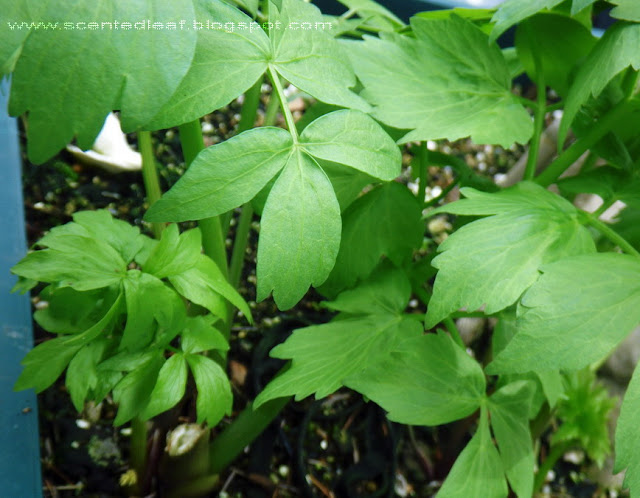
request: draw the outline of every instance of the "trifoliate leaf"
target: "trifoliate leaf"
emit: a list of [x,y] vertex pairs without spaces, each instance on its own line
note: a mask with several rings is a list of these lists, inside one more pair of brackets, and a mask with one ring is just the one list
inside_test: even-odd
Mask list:
[[563,116],[558,133],[558,144],[563,144],[574,119],[579,110],[591,96],[597,97],[614,77],[624,69],[631,66],[636,70],[640,69],[640,53],[637,49],[640,44],[640,24],[616,23],[606,31],[579,69],[566,99]]
[[476,433],[457,459],[438,494],[438,498],[461,497],[503,498],[508,495],[508,489],[500,456],[492,441],[486,409],[482,408],[480,419]]
[[153,275],[158,278],[164,278],[168,276],[182,273],[190,269],[195,266],[197,258],[201,251],[202,239],[200,230],[195,229],[189,230],[179,235],[178,225],[172,224],[163,230],[161,239],[151,252],[143,267],[144,271]]
[[576,256],[541,266],[541,277],[522,297],[517,324],[518,331],[506,347],[486,369],[491,373],[524,372],[534,370],[552,370],[560,366],[566,370],[576,370],[587,366],[603,358],[640,322],[640,262],[632,256],[614,253],[600,253]]
[[317,119],[304,129],[300,137],[303,149],[311,155],[320,159],[349,166],[381,180],[388,181],[392,180],[400,174],[401,164],[401,155],[398,147],[380,125],[367,115],[359,111],[345,110],[328,113]]
[[183,355],[178,353],[172,356],[163,364],[158,373],[157,380],[153,389],[150,395],[149,401],[141,414],[142,419],[149,419],[168,410],[177,404],[182,398],[185,392],[187,377],[187,364]]
[[[19,20],[48,23],[52,29],[32,29],[27,37],[13,34],[12,30],[3,29],[2,47],[6,35],[13,51],[21,49],[12,78],[10,109],[12,116],[29,111],[28,148],[30,160],[40,164],[64,147],[77,133],[79,147],[89,149],[103,124],[106,114],[114,109],[121,109],[124,127],[133,129],[147,122],[172,95],[191,64],[196,44],[196,31],[183,29],[175,23],[171,25],[167,20],[191,19],[195,18],[192,0],[181,0],[169,3],[157,0],[138,2],[107,2],[77,1],[71,6],[63,0],[54,0],[31,12],[36,18],[23,18]],[[154,22],[163,22],[162,29],[154,28]]]
[[215,426],[225,414],[231,414],[233,398],[228,378],[224,370],[213,360],[204,356],[198,355],[187,355],[186,357],[194,378],[198,392],[196,403],[197,415],[197,423],[207,422],[211,426]]
[[113,399],[119,405],[117,414],[113,424],[118,427],[136,416],[143,410],[147,403],[157,381],[159,372],[165,361],[161,351],[156,350],[150,359],[123,377],[113,389]]
[[414,250],[420,247],[423,238],[424,224],[421,218],[421,206],[407,188],[394,181],[376,188],[354,201],[344,213],[343,218],[342,240],[336,262],[327,280],[319,290],[325,295],[333,298],[342,290],[353,286],[357,281],[367,277],[378,264],[382,256],[386,256],[397,266],[402,266],[411,256]]
[[534,386],[532,382],[524,381],[519,381],[508,384],[497,391],[489,398],[489,409],[491,416],[491,425],[496,438],[503,466],[509,482],[518,497],[527,498],[531,497],[533,493],[535,459],[529,425],[529,415]]
[[619,472],[626,469],[624,484],[634,496],[640,491],[640,454],[638,450],[640,443],[640,431],[638,431],[638,413],[640,413],[640,366],[636,366],[631,380],[626,391],[617,423],[615,435],[615,463],[614,472]]
[[388,417],[395,422],[414,425],[440,425],[466,417],[478,409],[485,394],[485,378],[480,365],[455,343],[446,333],[420,335],[407,340],[390,350],[386,357],[372,363],[364,370],[346,378],[345,384],[371,399],[389,412]]
[[564,199],[533,183],[523,182],[515,186],[497,193],[484,193],[466,187],[460,191],[468,198],[445,206],[436,211],[468,215],[494,215],[467,224],[446,239],[438,248],[440,254],[431,262],[439,271],[435,282],[433,296],[429,304],[426,320],[427,327],[432,327],[453,312],[463,307],[474,311],[484,305],[486,314],[492,314],[513,304],[538,278],[540,265],[572,255],[593,252],[595,247],[589,231],[579,222],[577,209]]
[[469,136],[477,143],[496,143],[507,146],[515,142],[526,143],[533,130],[531,120],[527,112],[511,93],[511,79],[508,65],[496,43],[489,43],[486,35],[472,23],[454,15],[445,19],[428,19],[413,17],[411,23],[415,38],[393,34],[380,38],[365,37],[364,41],[344,42],[358,77],[364,85],[363,95],[374,107],[372,114],[375,118],[393,127],[412,130],[400,142],[445,138],[453,140]]
[[200,152],[185,174],[166,194],[149,209],[145,216],[148,221],[175,221],[198,220],[224,213],[250,200],[262,189],[264,185],[282,169],[291,153],[293,142],[290,134],[280,128],[264,127],[257,129],[249,130],[215,146],[209,147]]
[[341,223],[340,208],[331,184],[325,173],[311,157],[300,151],[294,151],[274,185],[265,204],[261,224],[262,228],[257,257],[257,300],[263,300],[273,291],[274,300],[280,309],[288,309],[295,305],[307,291],[310,285],[319,286],[325,281],[334,265],[340,244]]
[[274,398],[293,395],[299,400],[313,394],[319,399],[332,393],[342,386],[344,379],[356,374],[369,366],[380,362],[389,357],[390,353],[402,340],[422,335],[422,326],[417,320],[395,314],[375,314],[345,318],[322,325],[308,327],[294,331],[287,341],[270,351],[272,357],[292,360],[290,367],[270,382],[255,400],[254,408]]

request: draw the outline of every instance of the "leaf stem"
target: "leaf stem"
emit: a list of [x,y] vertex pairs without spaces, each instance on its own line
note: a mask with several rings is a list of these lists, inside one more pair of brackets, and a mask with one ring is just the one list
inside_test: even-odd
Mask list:
[[427,173],[428,169],[429,153],[426,142],[421,142],[419,146],[417,156],[419,168],[419,186],[417,194],[418,200],[421,204],[425,202],[425,196],[427,181]]
[[[150,131],[140,131],[137,133],[138,139],[138,146],[142,159],[142,173],[147,199],[150,206],[160,199],[162,195],[152,146],[151,135]],[[159,239],[166,224],[159,222],[152,222],[151,227],[155,238]]]
[[144,495],[145,491],[142,487],[145,480],[147,453],[147,438],[148,436],[147,423],[138,417],[134,417],[131,422],[130,458],[132,467],[136,473],[136,479],[135,490],[136,494]]
[[242,208],[236,231],[229,270],[229,282],[237,289],[239,285],[243,266],[245,253],[248,239],[248,235],[253,217],[253,207],[249,201]]
[[274,68],[270,64],[268,71],[273,85],[273,89],[276,93],[279,99],[284,117],[289,131],[295,144],[299,143],[299,138],[293,117],[286,98],[282,84],[278,75]]
[[592,214],[586,213],[587,223],[602,233],[607,238],[619,246],[626,253],[640,258],[640,253],[625,239],[619,234]]
[[466,351],[466,347],[462,339],[459,331],[454,321],[451,317],[446,317],[443,321],[449,332],[452,338],[456,344]]
[[[228,277],[228,271],[226,250],[224,237],[219,217],[215,217],[207,218],[199,221],[199,227],[202,233],[204,251],[218,266],[225,277]],[[184,158],[187,166],[191,164],[200,151],[204,149],[204,144],[200,120],[197,119],[179,126],[179,132]]]
[[[534,131],[532,139],[530,143],[527,162],[524,174],[524,180],[528,181],[533,179],[536,172],[536,168],[539,154],[540,142],[545,118],[546,106],[546,84],[540,54],[534,50],[534,60],[536,76],[537,98],[537,104],[534,115]],[[527,28],[531,30],[531,26],[527,24]]]
[[573,441],[567,441],[552,447],[550,453],[540,467],[536,475],[534,483],[534,493],[540,490],[545,482],[546,476],[550,470],[552,470],[559,458],[573,445]]
[[567,149],[558,156],[534,181],[539,184],[546,187],[555,182],[561,174],[573,164],[579,157],[596,143],[610,131],[612,127],[624,117],[630,110],[627,99],[623,99],[612,108],[592,126],[589,132],[575,142]]

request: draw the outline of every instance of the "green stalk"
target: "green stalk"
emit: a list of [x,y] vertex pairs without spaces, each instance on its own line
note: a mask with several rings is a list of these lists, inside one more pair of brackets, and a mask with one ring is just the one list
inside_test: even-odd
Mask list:
[[539,468],[538,472],[536,475],[534,483],[534,494],[541,489],[545,481],[546,476],[549,471],[552,470],[559,458],[571,447],[573,442],[564,442],[552,447],[551,451],[545,460]]
[[586,135],[579,139],[555,159],[534,181],[539,184],[546,187],[555,182],[561,174],[573,164],[580,156],[594,145],[610,131],[612,127],[628,113],[630,112],[630,107],[627,99],[623,99],[607,112],[598,122],[594,124]]
[[454,341],[459,346],[466,352],[466,347],[462,339],[459,331],[454,321],[451,317],[447,317],[443,322],[449,331],[451,336]]
[[280,79],[276,71],[270,66],[268,70],[273,86],[273,88],[280,101],[281,107],[289,132],[291,133],[294,144],[299,144],[299,138],[293,117],[288,105]]
[[237,134],[239,134],[250,129],[254,126],[256,116],[260,101],[261,91],[263,79],[259,78],[257,82],[246,92],[242,108],[240,120],[237,129]]
[[274,92],[270,96],[265,113],[264,121],[265,125],[269,122],[271,126],[276,120],[277,114],[279,107],[279,101]]
[[[539,53],[534,50],[534,60],[536,76],[537,96],[537,105],[534,116],[534,133],[530,144],[526,168],[524,174],[524,180],[532,180],[535,174],[539,152],[540,142],[543,129],[546,107],[546,86],[542,64]],[[531,29],[531,25],[527,25],[527,29]]]
[[604,236],[617,245],[626,253],[640,258],[640,253],[625,239],[606,224],[591,214],[586,213],[587,223],[601,232]]
[[429,153],[426,142],[421,142],[419,146],[418,152],[419,170],[419,178],[418,199],[421,204],[425,202],[425,195],[427,183],[428,162],[429,158]]
[[132,467],[136,473],[136,483],[134,487],[134,494],[141,495],[145,492],[143,489],[146,472],[147,458],[147,446],[148,432],[146,422],[136,416],[131,423],[130,458]]
[[237,456],[241,454],[245,447],[258,437],[275,418],[291,399],[289,396],[270,400],[254,411],[251,402],[233,422],[211,442],[210,447],[211,473],[218,473],[228,466]]
[[[202,233],[204,251],[218,266],[225,277],[228,275],[228,269],[225,242],[219,218],[218,216],[200,220],[199,227]],[[179,126],[180,139],[186,166],[190,165],[200,151],[204,149],[204,144],[201,127],[200,120],[198,119]]]
[[234,242],[229,271],[229,282],[237,289],[240,282],[245,253],[248,240],[248,234],[250,229],[254,211],[250,202],[243,206],[238,223]]
[[[137,133],[138,139],[138,146],[142,159],[142,175],[148,202],[150,206],[160,199],[162,194],[159,182],[151,140],[151,133],[148,131],[140,131]],[[159,222],[154,222],[150,224],[155,238],[159,239],[166,224]]]

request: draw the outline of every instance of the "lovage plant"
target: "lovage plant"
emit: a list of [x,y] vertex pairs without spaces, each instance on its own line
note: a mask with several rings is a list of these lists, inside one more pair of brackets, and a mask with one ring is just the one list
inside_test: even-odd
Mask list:
[[[144,421],[181,402],[190,370],[197,389],[197,419],[215,425],[231,408],[231,394],[224,369],[232,304],[250,320],[249,309],[236,291],[253,211],[261,215],[257,259],[257,298],[272,298],[282,311],[297,305],[311,286],[328,299],[322,305],[337,315],[328,323],[299,329],[270,353],[289,362],[239,418],[211,443],[209,474],[218,473],[257,435],[291,397],[325,397],[346,385],[387,410],[390,421],[431,427],[466,419],[474,432],[439,491],[439,496],[532,496],[563,450],[579,445],[598,463],[610,450],[605,425],[610,403],[595,384],[592,372],[640,321],[637,299],[640,264],[637,229],[640,113],[637,93],[640,35],[640,10],[634,1],[507,0],[497,11],[456,10],[417,14],[408,26],[371,0],[343,0],[349,11],[339,18],[324,17],[316,7],[301,0],[226,3],[220,0],[184,0],[168,4],[149,0],[126,4],[77,2],[71,10],[61,1],[11,4],[0,44],[3,74],[12,74],[10,112],[28,115],[29,159],[42,163],[75,136],[81,146],[90,146],[108,111],[119,109],[125,129],[138,132],[150,207],[145,218],[153,224],[157,241],[103,212],[76,213],[73,222],[53,229],[12,271],[21,277],[21,290],[46,282],[42,295],[50,305],[34,317],[48,331],[60,335],[29,352],[17,388],[46,389],[66,368],[66,385],[77,409],[112,392],[119,409],[115,425],[134,419],[144,443]],[[520,182],[504,190],[472,170],[459,158],[427,149],[426,141],[466,138],[482,144],[529,144],[529,156]],[[640,373],[630,382],[616,430],[616,468],[627,471],[625,485],[640,494],[640,454],[635,426],[640,403]],[[188,171],[166,194],[160,196],[148,131],[178,126]],[[240,131],[227,141],[204,149],[198,119],[245,94]],[[456,328],[455,318],[478,315],[495,318],[490,348],[469,353]],[[429,166],[450,166],[463,199],[444,205],[445,194],[425,202]],[[563,108],[556,158],[538,172],[536,167],[546,114]],[[251,130],[264,77],[271,83],[273,106],[279,103],[287,129],[267,125]],[[283,79],[317,100],[316,119],[296,123],[288,106]],[[456,216],[457,229],[438,245],[425,239],[425,219],[445,213]],[[564,424],[552,439],[552,452],[542,461],[535,442],[555,415]],[[399,180],[403,147],[413,150],[417,196]],[[598,39],[591,34],[591,14],[606,7],[617,21]],[[525,72],[538,88],[535,102],[514,94],[511,82]],[[224,246],[229,211],[242,207],[230,263]],[[577,193],[599,194],[604,204],[593,214],[571,203]],[[618,200],[626,206],[614,224],[604,223],[598,217]],[[515,49],[500,49],[495,39],[516,24]],[[585,152],[587,156],[576,176],[560,178]],[[175,222],[198,220],[199,228],[180,233]],[[424,304],[426,315],[407,309],[412,296]],[[144,473],[143,446],[136,471]],[[202,493],[216,484],[205,479]]]

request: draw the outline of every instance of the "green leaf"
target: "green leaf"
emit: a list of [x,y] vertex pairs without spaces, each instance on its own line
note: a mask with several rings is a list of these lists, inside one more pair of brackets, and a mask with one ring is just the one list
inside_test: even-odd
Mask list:
[[214,320],[214,316],[209,316],[188,317],[187,325],[181,333],[181,348],[184,352],[193,354],[206,351],[213,350],[225,351],[229,350],[229,345],[223,334],[211,324]]
[[480,365],[458,346],[453,341],[446,333],[440,333],[416,336],[397,345],[386,358],[379,358],[383,361],[371,361],[370,366],[360,372],[346,378],[345,385],[360,392],[388,411],[390,420],[404,424],[419,425],[440,425],[466,417],[478,409],[485,394],[485,378]]
[[[197,38],[193,62],[171,98],[145,128],[150,129],[163,129],[189,122],[225,106],[251,87],[266,70],[271,51],[269,39],[258,23],[237,9],[218,0],[197,0],[195,4],[196,17],[182,17],[190,21],[187,26]],[[201,26],[192,23],[191,18],[197,22],[203,22]]]
[[197,416],[197,423],[207,422],[212,427],[216,425],[222,418],[226,414],[231,414],[233,398],[229,381],[223,369],[214,361],[209,358],[199,355],[187,355],[186,357],[193,375],[198,390],[198,394],[196,402]]
[[158,373],[157,380],[150,395],[149,402],[141,413],[141,417],[146,420],[166,411],[176,405],[182,398],[185,392],[187,377],[187,365],[184,356],[178,353],[172,356],[163,364]]
[[373,0],[338,0],[341,4],[345,5],[348,9],[353,10],[361,17],[365,18],[374,15],[380,16],[390,21],[395,25],[399,27],[404,26],[404,22],[390,11],[378,3]]
[[47,238],[47,242],[52,248],[31,252],[11,269],[12,273],[28,278],[49,283],[56,283],[62,286],[68,286],[78,291],[84,291],[106,287],[120,282],[126,272],[126,263],[118,253],[110,246],[101,240],[75,235],[62,235]]
[[282,8],[278,11],[270,10],[270,21],[274,23],[274,29],[270,30],[273,56],[270,62],[279,74],[295,86],[319,100],[328,103],[365,111],[369,110],[367,103],[348,89],[356,85],[355,75],[342,48],[333,37],[330,31],[331,23],[326,21],[317,7],[311,4],[297,0],[282,0]]
[[516,302],[523,292],[538,279],[540,265],[571,255],[593,252],[595,248],[590,233],[580,223],[577,210],[569,202],[537,185],[529,182],[523,182],[513,187],[494,194],[484,193],[468,188],[460,189],[467,199],[443,206],[435,212],[448,212],[463,215],[494,215],[467,224],[446,239],[438,248],[439,254],[432,263],[439,271],[435,281],[433,297],[430,301],[426,321],[427,327],[433,327],[452,312],[464,307],[472,311],[484,306],[486,314],[493,314]]
[[638,431],[638,413],[640,413],[640,366],[636,366],[631,380],[627,388],[620,411],[620,415],[617,422],[615,436],[615,463],[614,472],[619,472],[626,469],[624,485],[635,496],[640,490],[640,453],[636,450],[640,445],[640,431]]
[[168,277],[170,282],[180,294],[193,302],[206,308],[215,315],[221,317],[226,316],[225,304],[220,301],[219,296],[222,296],[230,302],[241,311],[249,322],[253,322],[250,309],[247,303],[229,283],[214,262],[208,257],[201,254],[197,259],[194,267],[181,274]]
[[[195,18],[191,0],[181,0],[169,3],[158,0],[139,2],[110,2],[96,3],[89,0],[77,1],[71,6],[65,0],[52,0],[34,13],[37,17],[20,19],[27,21],[42,21],[58,25],[53,35],[50,29],[33,29],[21,42],[21,51],[13,72],[10,111],[13,116],[29,111],[28,148],[30,160],[40,164],[64,147],[77,132],[79,146],[84,149],[90,148],[109,111],[120,108],[124,127],[132,129],[148,121],[171,96],[190,66],[196,43],[196,32],[192,30],[147,28],[147,22]],[[144,29],[135,29],[133,23],[144,22]]]
[[577,256],[541,266],[542,275],[522,298],[517,321],[518,331],[506,347],[487,368],[488,373],[498,373],[552,370],[560,366],[566,370],[577,370],[604,358],[640,321],[640,262],[632,256],[614,253],[600,253]]
[[528,0],[524,2],[520,0],[508,0],[501,4],[491,20],[495,25],[491,33],[490,37],[492,41],[496,40],[499,36],[512,26],[544,9],[551,9],[559,4],[564,0]]
[[261,232],[257,258],[257,300],[262,301],[273,291],[273,296],[280,310],[288,309],[295,305],[307,291],[310,285],[319,286],[325,281],[334,265],[340,244],[341,219],[340,208],[329,180],[324,172],[312,158],[300,151],[294,151],[273,187],[265,205],[261,222]]
[[180,235],[179,230],[177,225],[171,224],[162,232],[162,236],[160,241],[151,252],[143,267],[144,272],[151,274],[160,279],[185,272],[195,266],[197,258],[201,252],[202,238],[200,230],[196,229],[189,230]]
[[341,212],[344,212],[348,206],[358,198],[362,191],[366,186],[376,182],[375,179],[353,168],[345,168],[343,165],[318,159],[318,163],[327,175],[333,187],[335,194],[340,206]]
[[518,27],[516,33],[516,45],[519,58],[527,73],[534,82],[536,78],[534,54],[540,59],[545,83],[553,88],[560,96],[566,96],[574,72],[574,68],[578,67],[596,43],[597,40],[583,24],[576,20],[566,16],[557,14],[539,14],[522,22]]
[[84,402],[88,395],[98,385],[97,365],[101,360],[109,344],[108,339],[102,339],[91,342],[83,347],[78,352],[71,360],[68,367],[66,375],[66,386],[68,390],[74,406],[79,413],[84,409]]
[[156,350],[150,359],[123,377],[113,389],[113,399],[119,405],[117,415],[113,423],[115,426],[119,426],[130,420],[136,416],[143,410],[147,403],[157,381],[159,372],[165,361],[161,351]]
[[35,347],[20,361],[24,368],[14,386],[15,391],[32,388],[37,392],[41,392],[54,383],[67,366],[75,354],[84,346],[100,335],[106,327],[110,325],[120,310],[123,297],[120,293],[109,309],[99,321],[82,333],[77,335],[60,337],[47,341]]
[[410,318],[384,314],[375,314],[357,317],[348,317],[322,325],[295,330],[286,342],[274,348],[270,354],[273,358],[292,359],[290,367],[271,381],[255,400],[254,408],[272,399],[293,395],[299,400],[314,393],[317,399],[327,396],[342,386],[345,379],[361,371],[371,365],[383,361],[402,340],[422,335],[422,328],[419,322]]
[[127,263],[131,262],[139,251],[143,248],[145,241],[148,237],[140,234],[139,228],[131,225],[124,221],[113,218],[109,211],[105,210],[98,210],[96,211],[82,211],[74,213],[73,218],[75,223],[81,226],[88,232],[89,236],[107,243],[117,251]]
[[571,8],[571,15],[573,16],[596,2],[596,0],[573,0]]
[[228,211],[249,201],[261,190],[263,186],[283,168],[291,154],[292,139],[289,133],[279,128],[265,127],[257,129],[249,130],[215,146],[209,147],[200,152],[185,174],[167,193],[148,210],[145,219],[149,221],[176,221],[197,220],[219,215]]
[[636,22],[640,22],[640,5],[636,1],[632,0],[611,0],[611,4],[612,3],[618,6],[611,10],[610,15],[615,18]]
[[172,328],[174,338],[180,330],[181,321],[185,319],[186,315],[182,301],[175,291],[166,285],[160,280],[152,275],[135,270],[129,270],[124,283],[127,311],[127,320],[120,344],[120,350],[132,350],[144,348],[150,344],[156,331],[156,320],[167,328]]
[[344,291],[333,301],[324,303],[326,307],[332,310],[354,314],[373,314],[379,312],[394,314],[399,314],[403,312],[411,295],[411,284],[405,272],[391,265],[382,263],[370,276],[354,289]]
[[518,497],[528,498],[533,495],[534,473],[535,460],[529,425],[529,412],[534,389],[533,383],[526,381],[520,381],[506,385],[494,393],[489,399],[489,409],[491,416],[491,425],[496,438],[503,466],[509,482]]
[[325,295],[333,297],[339,292],[354,285],[359,280],[366,278],[378,264],[382,256],[386,256],[397,266],[402,266],[411,256],[414,250],[420,247],[423,238],[424,224],[421,219],[421,207],[409,190],[398,183],[392,182],[374,189],[353,202],[344,213],[341,246],[332,271],[327,280],[319,290]]
[[532,122],[527,112],[511,93],[511,79],[508,65],[496,43],[489,44],[486,35],[472,23],[454,15],[445,19],[412,18],[411,23],[416,38],[390,34],[381,39],[368,37],[363,41],[345,42],[358,77],[364,85],[363,96],[374,105],[373,116],[386,124],[397,128],[414,129],[399,141],[404,142],[444,138],[453,140],[469,136],[477,143],[496,143],[508,146],[515,142],[526,143],[532,133]]
[[399,148],[384,130],[372,118],[359,111],[343,110],[327,114],[317,119],[304,129],[300,137],[304,150],[313,156],[325,160],[349,166],[381,180],[388,181],[392,180],[400,174],[401,166],[401,154]]
[[508,495],[508,489],[500,456],[492,441],[491,437],[486,409],[482,408],[478,429],[471,440],[459,456],[444,483],[438,494],[438,498],[463,497],[504,498]]
[[627,67],[631,66],[636,70],[640,69],[640,53],[637,49],[640,44],[640,24],[617,23],[607,30],[580,67],[566,99],[563,116],[558,133],[558,143],[563,144],[574,119],[579,110],[591,96],[597,97],[614,77]]

